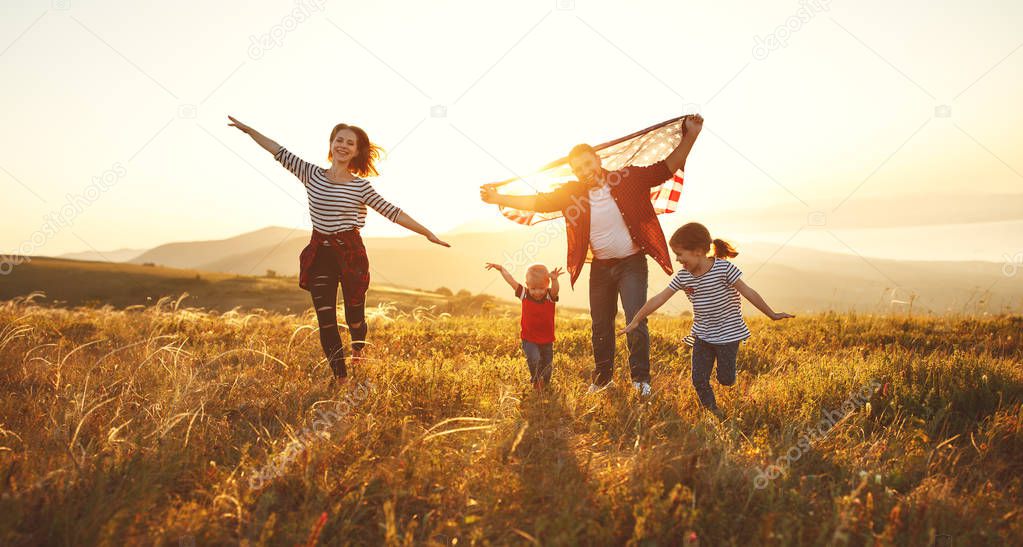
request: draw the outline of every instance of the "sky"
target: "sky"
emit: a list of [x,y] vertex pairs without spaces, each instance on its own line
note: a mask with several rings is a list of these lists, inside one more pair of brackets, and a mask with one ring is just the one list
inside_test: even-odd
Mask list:
[[[707,124],[687,163],[685,207],[694,214],[801,204],[807,213],[792,216],[792,228],[763,237],[879,257],[898,252],[901,238],[933,239],[931,230],[846,233],[844,243],[802,230],[812,212],[833,213],[850,200],[904,195],[909,208],[914,195],[1023,194],[1023,116],[1018,98],[1023,95],[1023,4],[1015,1],[971,2],[790,1],[610,2],[583,0],[506,1],[348,2],[341,0],[181,2],[87,0],[3,1],[0,5],[0,109],[0,187],[6,205],[0,218],[0,252],[51,255],[77,251],[151,247],[165,242],[224,238],[271,225],[309,227],[302,185],[245,135],[226,125],[229,113],[309,160],[325,166],[329,130],[340,121],[362,126],[387,152],[374,185],[380,194],[438,233],[470,225],[502,226],[495,208],[478,201],[478,185],[531,170],[565,153],[575,143],[607,141],[682,113],[701,112]],[[988,249],[965,257],[995,259],[1023,251],[1019,222],[969,228],[942,227],[956,244],[968,249],[982,234],[997,233]],[[408,233],[371,213],[365,235],[394,236]],[[942,251],[925,245],[923,253],[938,258]]]

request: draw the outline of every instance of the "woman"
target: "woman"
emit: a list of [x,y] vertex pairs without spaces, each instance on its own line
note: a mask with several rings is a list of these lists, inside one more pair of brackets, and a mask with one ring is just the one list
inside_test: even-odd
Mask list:
[[330,134],[328,156],[331,166],[324,169],[303,160],[272,140],[234,118],[228,116],[231,125],[244,132],[289,170],[305,185],[313,228],[311,240],[300,255],[300,286],[311,293],[318,321],[321,344],[337,381],[344,382],[347,378],[344,351],[337,323],[337,294],[339,283],[343,294],[345,318],[352,340],[353,360],[361,358],[368,328],[365,319],[365,297],[370,278],[368,259],[359,230],[364,226],[367,205],[393,222],[424,236],[432,242],[446,247],[450,246],[398,208],[382,198],[364,177],[378,174],[374,164],[379,157],[379,148],[371,143],[365,131],[360,128],[343,123],[336,125]]

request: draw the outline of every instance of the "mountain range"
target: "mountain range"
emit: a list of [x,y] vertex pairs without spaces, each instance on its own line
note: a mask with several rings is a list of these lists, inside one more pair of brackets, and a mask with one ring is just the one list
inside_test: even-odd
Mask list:
[[[1023,306],[1023,285],[1005,273],[1000,263],[975,261],[900,261],[856,256],[774,244],[734,241],[741,254],[733,260],[744,272],[744,278],[776,309],[793,312],[852,311],[875,313],[905,312],[960,313],[1019,311]],[[451,249],[436,246],[419,237],[387,238],[366,238],[373,283],[431,291],[443,287],[511,299],[511,291],[498,274],[484,269],[484,262],[502,262],[519,279],[528,265],[538,261],[552,267],[565,264],[565,239],[563,223],[556,221],[531,227],[513,227],[503,232],[475,233],[456,232],[445,235]],[[265,275],[269,270],[279,276],[297,275],[299,254],[309,239],[302,228],[269,227],[226,239],[167,243],[139,254],[125,262],[245,275]],[[588,270],[584,270],[573,290],[563,276],[562,302],[572,307],[588,308]],[[670,276],[650,259],[650,295],[667,285]],[[676,314],[690,309],[683,296],[671,300],[663,311]]]
[[[1023,284],[998,262],[897,260],[868,257],[764,242],[733,240],[741,254],[733,260],[745,273],[745,278],[774,308],[795,312],[835,310],[885,313],[909,310],[934,313],[1020,311],[1023,307]],[[432,291],[441,287],[511,298],[511,291],[497,273],[484,270],[484,262],[504,262],[518,279],[530,263],[541,262],[551,267],[565,264],[565,234],[562,220],[529,227],[516,226],[496,216],[468,223],[441,236],[453,246],[449,249],[433,245],[420,237],[366,238],[373,283]],[[699,218],[713,226],[727,226],[727,233],[752,233],[791,229],[794,222],[807,224],[810,229],[883,228],[1009,222],[1023,220],[1023,195],[920,195],[854,199],[823,212],[795,204],[745,211],[707,212]],[[261,276],[271,271],[277,275],[297,275],[299,254],[309,239],[306,229],[271,226],[225,239],[166,243],[147,250],[123,249],[117,251],[74,253],[59,258],[151,264],[192,270]],[[585,270],[573,289],[563,277],[562,301],[570,306],[587,308],[588,274]],[[669,276],[650,260],[650,295],[667,285]],[[667,307],[669,313],[690,309],[684,297],[674,297]]]

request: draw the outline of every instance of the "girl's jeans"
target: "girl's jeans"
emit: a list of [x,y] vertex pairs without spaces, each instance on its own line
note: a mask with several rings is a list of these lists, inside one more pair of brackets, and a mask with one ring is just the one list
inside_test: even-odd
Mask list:
[[692,381],[702,405],[711,410],[718,408],[710,382],[710,377],[716,359],[717,363],[717,378],[720,385],[731,386],[736,382],[736,361],[739,341],[723,344],[713,344],[696,338],[692,351]]

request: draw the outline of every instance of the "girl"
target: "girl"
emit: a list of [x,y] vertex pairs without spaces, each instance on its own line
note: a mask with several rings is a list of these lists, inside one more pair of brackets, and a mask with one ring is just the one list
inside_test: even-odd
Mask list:
[[550,383],[552,370],[554,333],[555,304],[558,300],[559,286],[558,277],[563,273],[560,267],[550,271],[541,264],[532,265],[526,270],[526,287],[518,283],[504,267],[495,263],[487,263],[485,268],[499,271],[521,301],[520,335],[522,348],[526,356],[533,386],[537,391]]
[[646,302],[629,324],[619,334],[627,333],[636,328],[643,319],[666,303],[677,291],[684,290],[693,306],[694,317],[691,334],[684,339],[692,347],[692,381],[702,405],[721,419],[723,415],[717,406],[710,382],[710,376],[716,359],[718,383],[725,386],[733,385],[736,377],[736,357],[739,343],[749,337],[750,333],[742,317],[740,295],[773,320],[790,318],[794,315],[774,311],[757,292],[740,279],[742,271],[726,259],[737,256],[736,249],[721,239],[712,239],[707,228],[698,223],[687,223],[677,230],[668,243],[684,268],[677,272],[666,289]]
[[243,131],[290,171],[305,185],[313,228],[310,242],[300,254],[300,288],[310,291],[317,316],[321,344],[336,380],[345,383],[347,376],[343,346],[337,323],[337,294],[339,283],[343,294],[345,318],[352,341],[353,360],[361,359],[368,328],[365,321],[365,296],[370,280],[368,258],[359,230],[364,226],[367,205],[393,222],[422,235],[432,242],[447,247],[451,247],[398,208],[382,198],[364,177],[378,174],[374,164],[379,157],[379,147],[371,143],[365,131],[358,127],[342,123],[335,126],[330,134],[327,160],[332,164],[327,170],[303,160],[272,140],[229,115],[229,125]]

